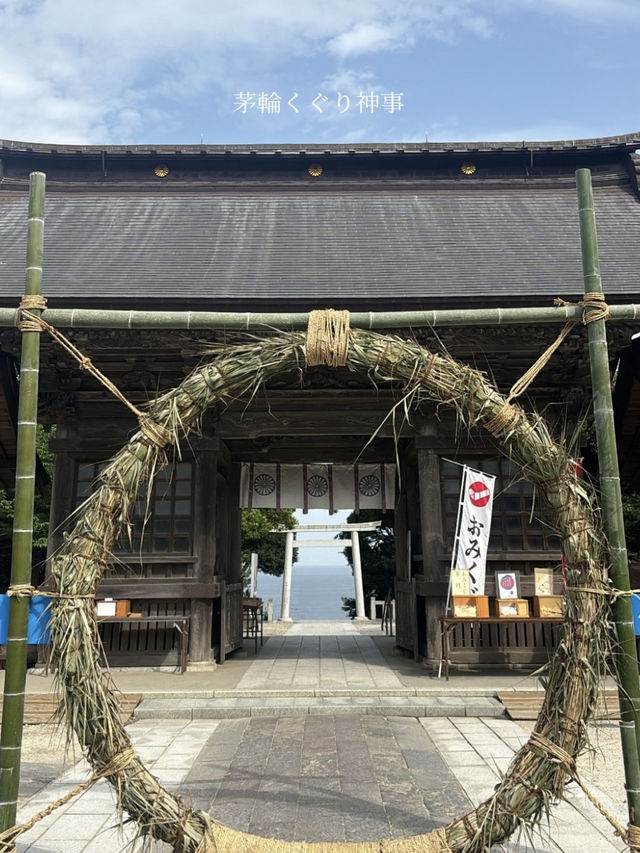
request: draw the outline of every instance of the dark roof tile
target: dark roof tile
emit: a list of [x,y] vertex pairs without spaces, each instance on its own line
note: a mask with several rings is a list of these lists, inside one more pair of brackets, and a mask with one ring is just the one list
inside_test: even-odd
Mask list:
[[[521,187],[472,193],[437,189],[344,193],[272,192],[140,194],[88,193],[48,195],[46,205],[44,293],[52,300],[72,300],[79,306],[101,299],[170,302],[304,301],[327,305],[338,300],[421,301],[464,299],[575,296],[583,291],[576,191],[562,189],[538,191]],[[602,271],[606,293],[629,299],[640,293],[640,204],[628,188],[596,187],[595,198]],[[26,200],[22,194],[0,193],[0,300],[13,305],[23,288],[26,226]]]

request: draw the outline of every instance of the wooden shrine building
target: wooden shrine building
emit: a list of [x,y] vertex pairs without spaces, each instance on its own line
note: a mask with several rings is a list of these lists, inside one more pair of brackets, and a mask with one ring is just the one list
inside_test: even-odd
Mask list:
[[[416,143],[371,145],[61,146],[0,141],[0,307],[17,307],[23,290],[28,179],[35,170],[47,173],[43,293],[50,308],[138,309],[147,311],[290,312],[329,307],[362,311],[551,306],[555,297],[577,302],[583,289],[574,169],[592,169],[604,293],[611,304],[640,302],[640,134],[612,138],[534,143]],[[404,424],[385,417],[401,393],[397,387],[373,387],[368,377],[345,370],[314,367],[277,378],[249,401],[240,400],[207,412],[200,436],[187,443],[139,507],[148,517],[144,537],[136,525],[122,543],[100,593],[130,600],[132,609],[147,615],[190,617],[190,663],[220,659],[241,644],[240,506],[242,465],[393,465],[399,457],[401,470],[395,493],[397,644],[433,663],[439,659],[438,615],[443,612],[460,483],[460,461],[498,476],[487,577],[497,568],[516,568],[527,578],[535,566],[559,566],[559,544],[532,502],[532,487],[513,473],[488,433],[458,434],[452,412],[426,404]],[[65,519],[87,494],[103,460],[120,446],[136,424],[128,411],[44,334],[41,340],[41,419],[56,426],[50,552],[59,544]],[[202,358],[208,344],[237,340],[241,332],[166,329],[63,329],[136,406],[174,385]],[[559,333],[557,325],[403,329],[400,333],[486,371],[505,393]],[[532,385],[524,405],[544,413],[556,432],[571,434],[590,407],[590,382],[585,330],[576,327]],[[9,484],[16,453],[9,424],[15,407],[15,371],[21,337],[14,327],[0,329],[0,483]],[[142,628],[105,636],[111,662],[161,663],[174,660],[174,639],[160,629],[151,638]],[[628,347],[640,324],[608,324],[612,358]]]

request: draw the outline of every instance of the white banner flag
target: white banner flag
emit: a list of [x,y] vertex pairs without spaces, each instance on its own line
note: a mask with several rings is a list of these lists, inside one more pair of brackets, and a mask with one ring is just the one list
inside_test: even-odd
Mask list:
[[493,498],[496,478],[465,466],[462,481],[460,500],[461,507],[456,556],[454,568],[468,570],[470,577],[472,595],[483,595],[485,586],[486,562],[490,532]]
[[393,509],[395,504],[395,466],[391,464],[363,464],[353,465],[313,464],[243,463],[241,479],[241,506],[245,508],[298,508],[306,512],[311,509],[326,509],[332,512],[339,509]]

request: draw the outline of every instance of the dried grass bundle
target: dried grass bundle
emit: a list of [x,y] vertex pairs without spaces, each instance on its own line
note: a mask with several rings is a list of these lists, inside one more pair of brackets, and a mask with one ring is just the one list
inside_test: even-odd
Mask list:
[[[117,763],[117,773],[107,776],[118,792],[120,807],[139,823],[140,833],[162,839],[185,853],[215,849],[216,826],[205,813],[187,808],[179,798],[162,788],[131,750],[129,736],[118,720],[117,703],[102,665],[93,597],[108,557],[138,493],[164,461],[164,451],[139,430],[102,472],[97,490],[84,504],[78,522],[53,562],[53,575],[62,597],[53,601],[52,649],[58,661],[58,679],[63,697],[62,711],[69,727],[74,731],[97,773]],[[552,440],[543,420],[507,403],[481,373],[401,338],[352,330],[346,367],[369,374],[373,382],[400,382],[405,388],[407,407],[428,399],[454,408],[460,423],[468,428],[487,427],[551,505],[563,543],[570,587],[607,587],[603,547],[594,498],[586,484],[578,480],[566,449]],[[549,669],[547,695],[534,731],[538,736],[520,750],[493,797],[444,829],[449,848],[457,853],[479,853],[543,816],[554,799],[561,797],[572,759],[586,746],[585,726],[595,707],[604,660],[608,649],[605,596],[570,590],[563,638]],[[161,396],[149,408],[150,419],[171,431],[174,444],[198,428],[202,415],[212,404],[252,396],[270,376],[305,367],[305,336],[293,332],[219,349],[214,359],[193,371],[177,388]],[[434,835],[407,841],[413,850],[427,850],[442,837]],[[326,849],[357,851],[357,845],[335,843]],[[277,842],[282,852],[295,847],[285,842]],[[547,744],[559,746],[554,754]]]

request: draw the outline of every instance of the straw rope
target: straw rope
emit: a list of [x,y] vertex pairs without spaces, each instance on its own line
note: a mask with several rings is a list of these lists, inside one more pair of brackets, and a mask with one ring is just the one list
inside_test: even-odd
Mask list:
[[15,853],[15,840],[42,820],[73,799],[86,791],[101,779],[121,773],[135,758],[135,752],[131,747],[127,747],[114,754],[110,760],[101,771],[95,772],[89,779],[78,785],[44,809],[36,813],[26,822],[19,825],[15,825],[0,833],[0,853]]
[[609,318],[610,312],[603,293],[599,291],[592,291],[584,294],[583,299],[575,303],[570,302],[558,297],[554,299],[554,305],[566,307],[581,307],[585,309],[583,312],[582,323],[586,325],[599,320],[605,320]]
[[640,850],[640,828],[630,823],[627,827],[626,834],[623,838],[632,851]]
[[7,590],[7,596],[12,597],[32,597],[36,592],[36,588],[30,584],[17,584],[9,586]]
[[[547,498],[555,514],[572,585],[599,588],[606,583],[604,540],[598,525],[593,492],[571,472],[569,451],[552,439],[543,419],[514,407],[513,427],[499,436],[504,451]],[[348,367],[369,375],[373,382],[403,382],[412,387],[411,406],[427,402],[452,406],[463,426],[495,418],[507,402],[481,373],[444,355],[435,355],[414,342],[360,330],[349,332]],[[53,563],[52,574],[61,591],[95,592],[103,569],[103,555],[117,539],[141,487],[151,482],[165,454],[138,431],[101,472],[97,489],[85,504]],[[585,745],[585,722],[592,715],[598,694],[600,668],[608,653],[607,606],[603,596],[577,596],[569,591],[564,633],[548,673],[548,687],[535,730],[575,756]],[[52,646],[59,663],[57,677],[69,726],[77,733],[91,762],[99,769],[103,759],[128,738],[117,717],[109,681],[102,672],[93,608],[77,608],[73,602],[58,601],[52,609]],[[301,366],[309,342],[303,335],[292,333],[217,349],[218,361],[200,365],[180,385],[156,399],[149,410],[154,422],[173,423],[184,437],[198,428],[203,413],[219,401],[252,396],[265,381]],[[520,749],[494,795],[441,831],[447,845],[434,848],[440,853],[483,853],[521,827],[537,822],[563,790],[567,774],[565,766],[543,749]],[[217,829],[205,812],[189,808],[163,788],[138,759],[110,782],[118,789],[120,807],[140,824],[139,832],[166,841],[182,853],[234,853],[243,851],[297,853],[296,848],[266,838],[255,842],[242,832],[237,840],[226,827]],[[359,848],[364,853],[430,850],[424,845],[436,843],[433,834],[399,842],[373,842]],[[326,851],[356,851],[339,843],[325,846]],[[303,848],[318,853],[322,846]]]
[[83,354],[66,336],[39,317],[23,309],[22,315],[41,330],[47,331],[54,340],[78,362],[80,368],[86,371],[96,379],[119,400],[136,415],[141,430],[148,440],[160,447],[164,447],[172,441],[174,437],[172,431],[151,420],[148,415],[140,410],[128,400],[111,380],[107,377],[92,363],[91,359]]
[[640,849],[640,827],[630,824],[626,827],[619,823],[615,818],[589,789],[582,780],[578,771],[575,758],[560,746],[538,732],[533,731],[525,747],[534,750],[541,749],[560,763],[571,777],[575,781],[592,804],[615,830],[615,834],[622,838],[632,850]]
[[[49,590],[45,590],[39,589],[29,584],[17,584],[9,586],[6,593],[8,597],[27,597],[40,596],[61,599],[85,599],[96,598],[94,593],[83,594],[65,593]],[[88,555],[83,555],[88,559],[98,562],[98,558]]]
[[320,842],[290,841],[261,837],[240,831],[210,820],[200,843],[194,853],[452,853],[447,841],[444,828],[439,828],[430,833],[403,839],[368,842]]
[[547,364],[555,352],[575,326],[575,320],[566,323],[562,330],[553,342],[524,374],[515,382],[507,396],[504,406],[484,427],[495,436],[512,429],[521,419],[521,412],[511,405],[512,401],[525,391],[531,383]]
[[614,588],[604,587],[599,588],[593,587],[570,586],[566,588],[574,592],[598,595],[602,595],[610,598],[612,603],[618,599],[618,598],[629,597],[633,595],[640,595],[640,589],[623,590]]
[[306,339],[306,357],[307,365],[326,365],[332,367],[340,367],[345,365],[347,360],[349,340],[349,312],[328,309],[310,311]]
[[[491,420],[485,424],[485,428],[496,437],[513,429],[521,419],[521,412],[511,405],[512,401],[522,394],[536,377],[544,368],[558,348],[577,324],[577,321],[568,321],[552,343],[523,375],[513,384],[507,397],[504,406]],[[582,319],[584,325],[600,320],[606,320],[609,316],[609,309],[601,292],[589,292],[584,294],[583,299],[576,303],[571,303],[559,298],[554,299],[554,304],[560,306],[575,306],[584,308]]]
[[16,315],[16,325],[20,331],[42,332],[42,328],[39,323],[34,320],[32,316],[26,313],[30,310],[44,310],[48,300],[40,294],[24,294],[21,299],[20,305]]

